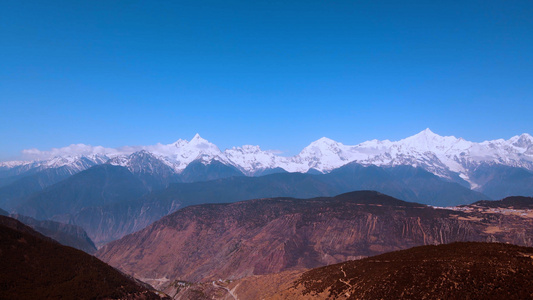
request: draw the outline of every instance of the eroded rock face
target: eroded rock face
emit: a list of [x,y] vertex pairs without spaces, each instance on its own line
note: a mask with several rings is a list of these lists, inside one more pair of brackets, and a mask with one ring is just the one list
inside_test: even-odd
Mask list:
[[475,210],[467,211],[438,209],[419,204],[406,202],[375,192],[364,191],[345,194],[330,198],[299,199],[283,198],[253,200],[229,204],[209,204],[184,208],[166,217],[144,229],[105,246],[96,253],[98,257],[125,272],[157,286],[163,286],[171,280],[184,280],[192,282],[240,278],[252,275],[269,274],[289,270],[307,269],[421,245],[443,244],[458,241],[490,241],[507,242],[528,246],[533,245],[533,221],[517,215],[493,213]]

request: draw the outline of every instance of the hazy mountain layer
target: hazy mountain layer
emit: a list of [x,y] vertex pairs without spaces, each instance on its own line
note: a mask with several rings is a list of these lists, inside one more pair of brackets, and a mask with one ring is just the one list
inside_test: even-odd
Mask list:
[[144,183],[125,168],[109,165],[99,165],[71,177],[27,198],[16,208],[16,212],[39,219],[53,219],[62,222],[69,223],[72,215],[88,207],[107,205],[136,199],[150,191]]
[[124,167],[108,165],[97,166],[77,174],[68,179],[29,197],[19,205],[17,212],[37,218],[47,218],[62,222],[75,224],[83,227],[98,246],[143,228],[178,208],[196,204],[233,202],[256,198],[278,197],[282,196],[304,198],[333,195],[356,190],[375,190],[406,200],[441,206],[447,206],[470,203],[489,198],[456,183],[447,182],[436,176],[423,170],[405,166],[386,168],[371,166],[366,167],[351,163],[328,174],[314,175],[295,173],[278,173],[260,177],[250,177],[240,176],[204,182],[171,184],[167,189],[147,194],[149,189],[144,182]]
[[92,240],[88,236],[84,229],[79,226],[70,224],[66,224],[48,220],[42,221],[30,217],[14,214],[8,216],[16,219],[40,233],[55,240],[63,245],[72,247],[83,251],[90,254],[94,254],[97,250]]

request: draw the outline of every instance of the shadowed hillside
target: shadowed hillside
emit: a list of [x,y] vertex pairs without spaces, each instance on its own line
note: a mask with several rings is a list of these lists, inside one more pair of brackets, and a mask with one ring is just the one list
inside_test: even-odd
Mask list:
[[79,250],[64,246],[34,231],[30,228],[16,220],[8,217],[0,216],[0,270],[0,282],[1,286],[0,299],[160,299],[160,297],[96,258]]

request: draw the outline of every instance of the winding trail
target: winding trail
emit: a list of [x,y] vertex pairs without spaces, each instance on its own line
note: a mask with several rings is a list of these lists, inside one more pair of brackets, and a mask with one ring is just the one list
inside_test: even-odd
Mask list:
[[233,292],[229,289],[223,286],[217,284],[216,281],[213,281],[212,283],[214,287],[224,289],[228,294],[232,296],[234,300],[239,300],[237,296],[233,294]]

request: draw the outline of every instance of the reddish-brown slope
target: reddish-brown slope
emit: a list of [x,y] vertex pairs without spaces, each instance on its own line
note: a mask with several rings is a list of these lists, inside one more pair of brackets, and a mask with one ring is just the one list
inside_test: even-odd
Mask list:
[[[97,253],[98,257],[125,272],[155,285],[162,286],[169,280],[181,279],[194,282],[220,279],[234,279],[256,274],[268,274],[288,270],[308,269],[358,258],[422,245],[448,243],[456,241],[497,241],[531,245],[533,235],[531,221],[512,216],[488,215],[472,218],[468,213],[437,209],[418,204],[405,202],[374,192],[354,192],[331,198],[319,198],[306,200],[281,198],[275,199],[261,199],[229,204],[203,205],[185,208],[157,222],[141,231],[106,245]],[[505,232],[486,229],[494,224],[507,226]]]
[[273,299],[307,299],[311,296],[318,299],[531,299],[533,295],[533,248],[505,244],[485,243],[453,243],[448,245],[424,246],[385,254],[356,261],[351,261],[307,271],[294,282],[293,287],[276,295]]

